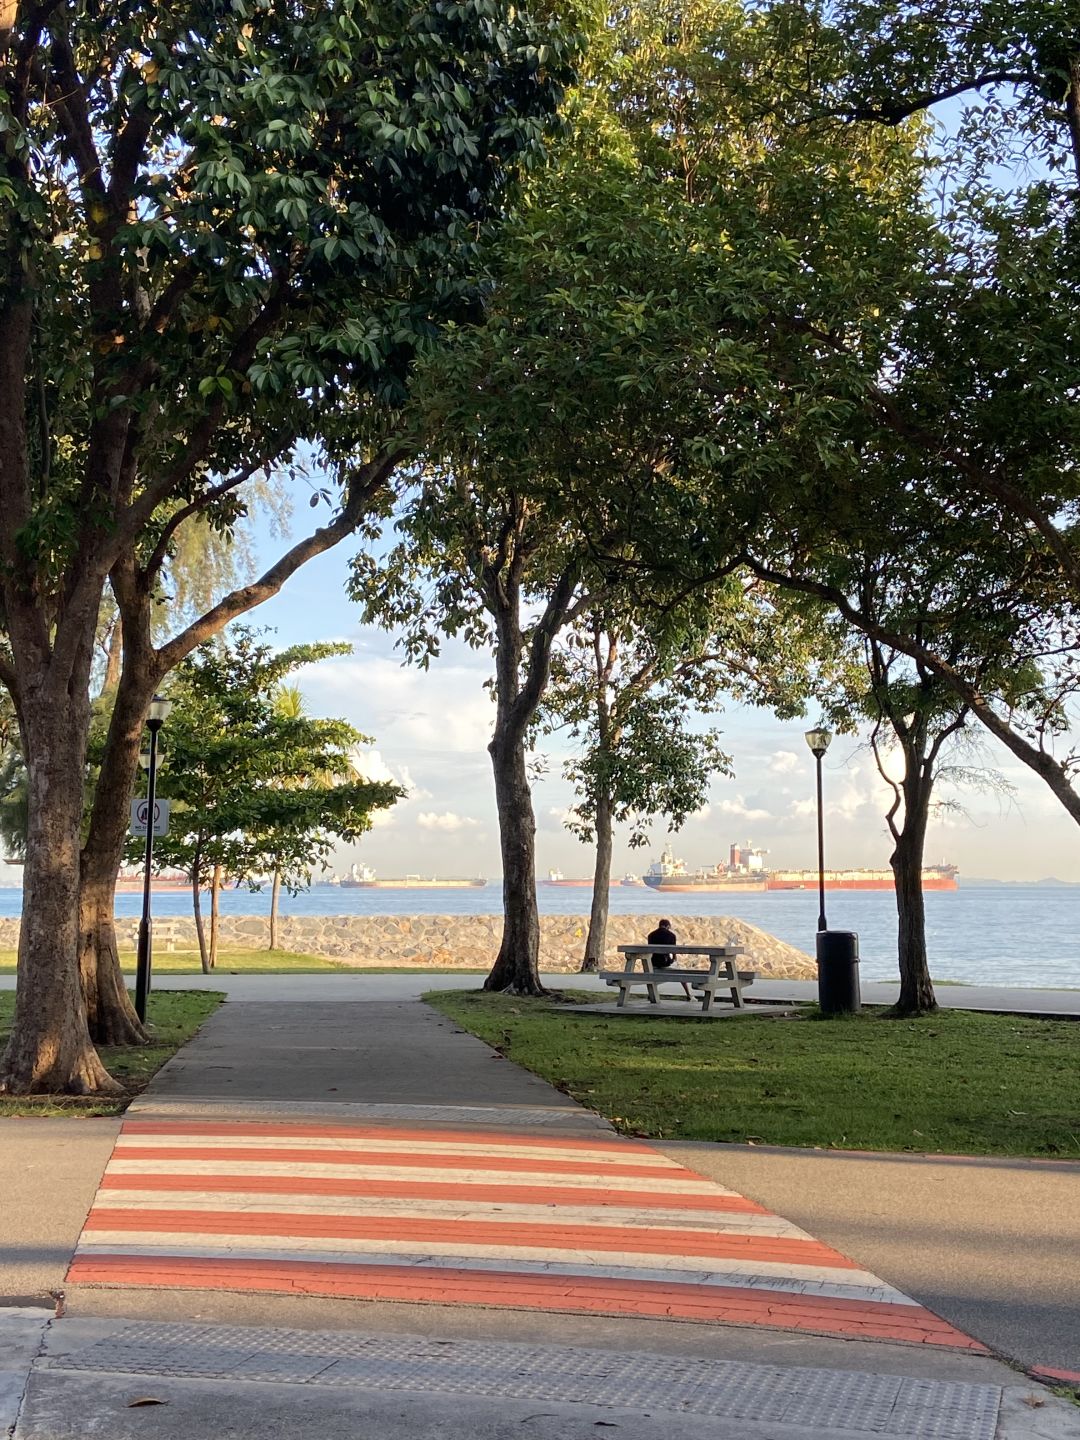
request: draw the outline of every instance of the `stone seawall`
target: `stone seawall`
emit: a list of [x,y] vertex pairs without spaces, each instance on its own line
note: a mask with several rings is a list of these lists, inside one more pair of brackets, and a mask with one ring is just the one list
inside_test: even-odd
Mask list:
[[[285,950],[327,957],[357,968],[396,966],[455,968],[490,967],[497,953],[502,925],[502,916],[283,916],[279,921],[279,945]],[[816,966],[808,955],[740,919],[725,917],[677,917],[675,921],[681,943],[702,944],[729,940],[746,947],[746,965],[763,975],[785,978],[815,978]],[[541,967],[551,971],[573,971],[579,968],[587,927],[586,917],[546,915],[541,916]],[[270,924],[266,917],[227,916],[220,920],[221,948],[265,948]],[[154,919],[154,946],[157,953],[197,948],[194,923],[190,918],[163,917]],[[644,940],[653,923],[644,916],[611,916],[607,936],[607,964],[621,963],[616,946]],[[117,920],[118,943],[126,949],[135,947],[138,923],[134,918]],[[18,919],[0,919],[0,949],[14,949],[18,942]]]

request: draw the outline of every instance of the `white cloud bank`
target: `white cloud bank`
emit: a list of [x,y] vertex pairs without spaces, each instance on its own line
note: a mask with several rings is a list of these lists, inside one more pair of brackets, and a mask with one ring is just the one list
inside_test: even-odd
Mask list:
[[479,827],[479,822],[475,819],[459,815],[451,811],[441,813],[431,812],[422,812],[416,816],[417,827],[429,831],[447,833],[454,833]]

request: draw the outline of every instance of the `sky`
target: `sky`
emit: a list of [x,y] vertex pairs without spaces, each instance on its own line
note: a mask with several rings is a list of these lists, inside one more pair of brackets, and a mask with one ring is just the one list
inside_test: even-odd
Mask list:
[[[350,642],[352,654],[305,668],[296,675],[312,714],[344,717],[372,740],[363,757],[370,778],[392,778],[408,790],[408,798],[376,819],[375,828],[356,846],[341,848],[335,861],[340,871],[354,861],[369,864],[384,878],[413,872],[498,878],[501,869],[488,743],[493,710],[485,685],[491,674],[491,654],[451,642],[427,672],[404,665],[393,635],[359,624],[357,607],[344,594],[352,546],[347,541],[297,573],[278,597],[252,614],[251,621],[272,629],[275,645],[328,640]],[[814,763],[803,734],[819,717],[812,711],[803,722],[781,723],[771,713],[730,704],[707,720],[723,732],[723,745],[734,759],[734,778],[714,780],[708,805],[672,838],[673,850],[693,868],[726,858],[730,844],[749,840],[768,851],[768,866],[805,869],[816,866]],[[958,864],[962,877],[1036,880],[1048,876],[1080,882],[1080,833],[1045,785],[988,735],[979,762],[1013,785],[1012,797],[969,789],[941,791],[960,806],[940,812],[930,825],[926,861]],[[863,740],[837,736],[825,759],[826,864],[837,867],[887,866],[891,846],[884,818],[890,795]],[[555,867],[572,877],[591,874],[592,854],[563,825],[574,792],[561,773],[566,750],[544,742],[545,773],[535,786],[538,874]],[[640,874],[659,853],[668,835],[662,820],[653,827],[651,846],[634,851],[617,835],[614,871]],[[283,542],[258,528],[255,545],[260,561],[270,561]],[[297,536],[312,515],[301,497],[294,511]]]

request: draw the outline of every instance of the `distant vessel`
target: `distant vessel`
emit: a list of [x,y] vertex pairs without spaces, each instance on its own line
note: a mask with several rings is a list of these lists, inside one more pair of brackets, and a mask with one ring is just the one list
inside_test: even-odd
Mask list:
[[641,877],[628,871],[619,882],[621,886],[640,887],[645,883]]
[[[151,876],[151,891],[167,891],[190,890],[192,880],[181,871],[165,871]],[[142,892],[144,885],[143,871],[139,870],[122,869],[117,876],[116,891],[120,893]]]
[[[551,868],[548,872],[547,878],[543,883],[547,885],[568,888],[593,888],[594,884],[593,878],[566,878],[562,871],[556,868]],[[613,880],[608,883],[613,886],[619,882]]]
[[660,859],[651,864],[643,879],[647,887],[666,892],[706,892],[749,893],[764,892],[767,887],[762,858],[767,852],[753,849],[748,843],[745,847],[732,845],[728,861],[690,871],[683,860],[675,858],[669,846],[665,847]]
[[346,875],[340,878],[341,888],[390,888],[394,889],[469,888],[483,888],[487,883],[486,878],[445,878],[412,874],[397,878],[377,878],[376,872],[371,866],[354,864]]
[[[884,869],[824,870],[824,889],[831,891],[878,891],[895,889],[893,870]],[[765,887],[770,891],[795,890],[816,890],[819,886],[819,873],[815,870],[781,870],[768,873]],[[922,871],[922,890],[927,891],[957,891],[958,866],[943,864],[924,867]]]

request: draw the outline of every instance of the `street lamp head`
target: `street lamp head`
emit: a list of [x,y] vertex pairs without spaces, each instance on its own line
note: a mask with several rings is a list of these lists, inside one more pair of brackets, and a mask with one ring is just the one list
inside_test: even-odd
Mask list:
[[160,728],[167,718],[173,707],[173,701],[156,694],[152,699],[148,708],[147,723],[153,728]]
[[151,760],[151,756],[149,748],[141,748],[139,756],[139,766],[145,771],[149,771]]
[[823,728],[817,728],[805,732],[805,739],[811,751],[817,759],[821,759],[825,754],[831,742],[832,736],[831,732]]

